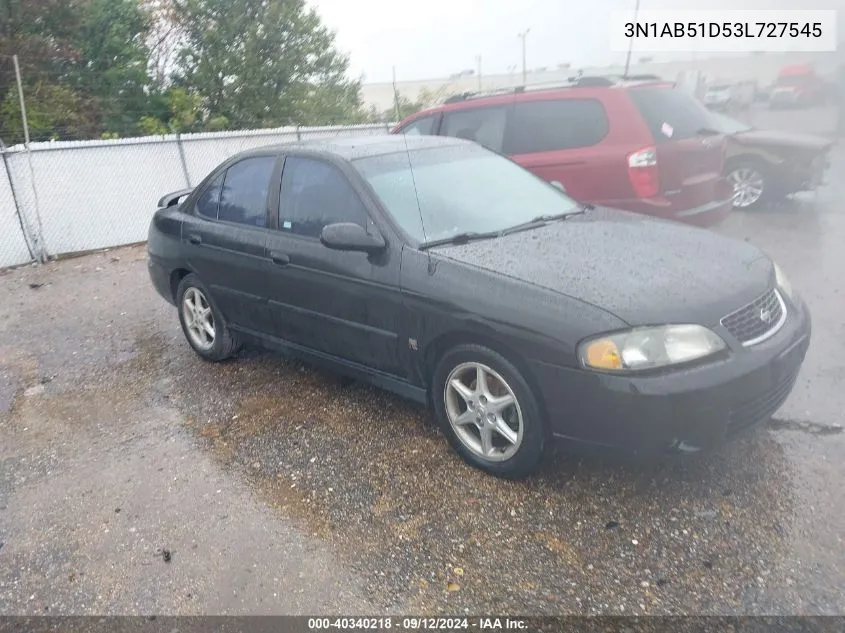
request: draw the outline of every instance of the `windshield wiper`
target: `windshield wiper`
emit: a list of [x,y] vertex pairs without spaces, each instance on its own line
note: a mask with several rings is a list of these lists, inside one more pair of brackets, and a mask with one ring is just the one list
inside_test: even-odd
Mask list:
[[591,204],[580,205],[580,209],[576,211],[572,211],[556,214],[541,215],[536,217],[529,221],[505,229],[502,233],[505,235],[524,230],[541,227],[551,222],[568,219],[570,217],[584,214],[586,211],[594,208]]
[[502,231],[491,231],[487,232],[464,232],[445,238],[438,239],[425,242],[419,246],[419,250],[423,250],[441,245],[452,244],[456,245],[465,244],[471,241],[501,237],[503,233]]
[[587,204],[580,204],[578,210],[555,214],[537,216],[531,220],[499,231],[477,232],[462,232],[452,236],[422,243],[418,248],[422,250],[442,245],[456,245],[465,244],[471,241],[501,237],[509,234],[542,226],[554,221],[564,220],[570,217],[583,214],[588,210],[594,209],[593,205]]
[[575,211],[570,211],[557,214],[544,215],[538,216],[531,220],[531,222],[549,222],[566,219],[572,216],[584,214],[587,210],[592,210],[596,207],[590,204],[579,204],[579,210]]

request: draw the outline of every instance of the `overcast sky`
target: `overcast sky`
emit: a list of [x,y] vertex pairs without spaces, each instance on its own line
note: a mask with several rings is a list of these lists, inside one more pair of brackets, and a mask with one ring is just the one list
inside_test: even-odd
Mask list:
[[[339,47],[350,55],[353,76],[365,75],[367,82],[390,81],[393,65],[399,80],[437,78],[475,67],[478,54],[482,59],[482,73],[506,73],[511,65],[521,68],[521,44],[517,34],[524,29],[531,29],[527,39],[527,64],[529,68],[550,67],[567,62],[576,67],[622,62],[624,54],[610,52],[607,22],[610,11],[632,9],[635,0],[414,0],[307,0],[318,10],[325,24],[335,30]],[[723,8],[746,9],[839,9],[839,38],[845,37],[845,0],[762,0],[641,0],[641,9],[718,9]]]

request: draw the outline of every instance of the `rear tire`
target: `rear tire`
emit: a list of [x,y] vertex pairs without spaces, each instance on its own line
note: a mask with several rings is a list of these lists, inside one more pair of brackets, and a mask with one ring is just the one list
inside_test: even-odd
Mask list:
[[774,184],[767,168],[761,161],[750,158],[740,158],[729,162],[725,170],[726,177],[733,187],[733,208],[739,210],[756,210],[776,197],[773,190]]
[[231,357],[237,352],[240,346],[236,338],[230,331],[222,315],[215,305],[208,290],[195,274],[188,274],[179,283],[176,294],[178,313],[183,332],[189,344],[200,357],[207,361],[218,362]]
[[543,455],[546,436],[544,422],[537,398],[518,369],[499,353],[480,345],[471,344],[454,347],[441,357],[434,371],[432,383],[432,404],[438,424],[452,446],[467,463],[495,476],[510,479],[518,479],[527,476],[537,468]]

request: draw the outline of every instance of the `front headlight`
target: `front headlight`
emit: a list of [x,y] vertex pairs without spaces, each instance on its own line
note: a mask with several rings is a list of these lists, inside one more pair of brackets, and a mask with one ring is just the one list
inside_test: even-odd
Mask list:
[[581,363],[587,368],[608,371],[632,371],[657,368],[688,362],[709,356],[725,349],[727,344],[716,334],[703,326],[689,324],[642,328],[600,337],[585,342],[580,346],[579,353]]
[[791,299],[794,299],[792,286],[780,267],[776,264],[774,264],[775,275],[778,288]]

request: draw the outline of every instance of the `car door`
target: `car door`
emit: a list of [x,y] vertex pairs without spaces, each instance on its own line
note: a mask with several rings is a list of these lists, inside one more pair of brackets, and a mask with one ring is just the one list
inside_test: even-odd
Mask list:
[[618,153],[600,144],[609,132],[608,118],[601,100],[593,98],[564,98],[556,97],[531,100],[519,100],[514,104],[509,117],[503,149],[514,161],[548,182],[559,182],[570,196],[582,202],[594,201],[602,198],[602,190],[607,174],[606,166],[618,160]]
[[377,225],[372,218],[378,211],[361,186],[356,186],[337,164],[309,155],[288,155],[282,173],[278,212],[278,229],[268,236],[268,255],[276,265],[267,280],[269,304],[275,336],[313,351],[329,355],[376,370],[402,377],[398,333],[401,322],[402,306],[399,284],[401,249],[396,241],[378,255],[330,250],[319,241],[323,227],[331,223],[352,222],[362,225],[370,232],[379,231],[384,235],[384,225]]
[[263,331],[269,325],[269,313],[263,287],[267,268],[266,251],[268,204],[273,179],[278,180],[279,156],[274,153],[246,157],[226,166],[204,185],[193,211],[183,223],[182,239],[185,245],[188,264],[208,288],[217,306],[229,323],[235,326]]

